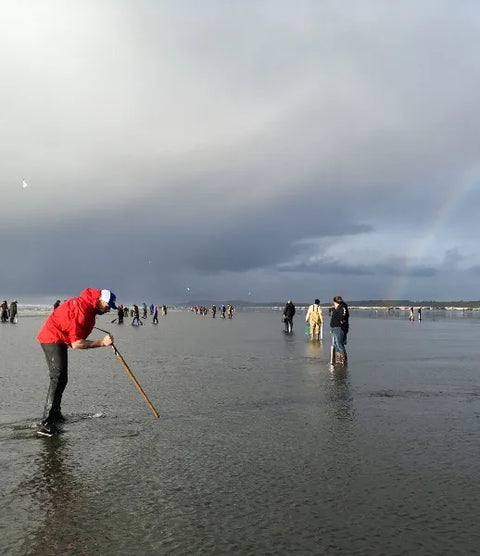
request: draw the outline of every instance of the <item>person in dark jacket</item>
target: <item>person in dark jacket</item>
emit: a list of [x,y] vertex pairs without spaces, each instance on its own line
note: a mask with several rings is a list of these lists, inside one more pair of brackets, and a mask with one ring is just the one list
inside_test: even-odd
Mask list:
[[286,304],[283,313],[284,320],[285,326],[285,332],[290,333],[293,331],[293,318],[295,314],[295,306],[291,300],[289,300]]
[[138,305],[134,304],[133,307],[132,312],[133,310],[133,318],[132,325],[135,326],[143,325],[143,324],[140,320],[139,308]]
[[1,304],[0,308],[1,310],[1,322],[8,322],[8,315],[9,317],[8,309],[8,305],[7,300],[4,300]]
[[117,310],[115,303],[116,297],[111,291],[91,288],[87,288],[79,296],[67,300],[51,313],[40,330],[37,338],[44,352],[49,370],[50,381],[41,428],[36,432],[41,436],[53,436],[59,432],[57,425],[65,420],[61,412],[61,404],[62,396],[68,381],[68,348],[79,349],[89,349],[109,346],[113,344],[113,338],[109,333],[101,340],[86,340],[94,328],[96,316],[109,312],[111,308]]
[[330,324],[332,336],[331,359],[330,363],[333,364],[336,362],[336,356],[340,364],[347,364],[347,353],[345,347],[347,336],[349,329],[349,312],[347,304],[343,300],[341,296],[336,296],[333,298],[334,306],[331,315],[331,319]]
[[12,301],[10,305],[9,315],[10,319],[10,323],[15,323],[18,311],[18,304],[17,300],[13,301]]
[[124,310],[123,305],[119,305],[118,308],[117,312],[118,324],[123,324],[124,322]]

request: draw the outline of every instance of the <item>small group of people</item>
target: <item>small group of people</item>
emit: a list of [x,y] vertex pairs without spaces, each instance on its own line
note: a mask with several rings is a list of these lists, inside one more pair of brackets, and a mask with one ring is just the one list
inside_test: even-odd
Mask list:
[[[207,306],[201,305],[196,305],[189,308],[190,311],[196,313],[194,314],[205,316],[209,313],[209,309]],[[214,317],[215,319],[216,308],[215,304],[212,307],[212,312],[214,312],[213,318]]]
[[150,307],[150,313],[152,317],[153,315],[153,321],[152,319],[153,324],[158,324],[159,320],[158,319],[159,309],[160,309],[162,317],[167,315],[167,307],[165,304],[161,306],[152,304]]
[[15,323],[17,322],[18,308],[18,301],[16,300],[12,301],[9,307],[7,300],[3,300],[0,306],[0,312],[1,316],[0,318],[1,322],[6,323],[6,322]]
[[[347,336],[349,329],[349,313],[348,306],[340,295],[333,298],[333,307],[329,308],[330,318],[330,325],[332,337],[331,355],[330,362],[332,365],[336,363],[343,365],[347,364],[347,354],[345,346],[347,342]],[[324,321],[319,299],[315,299],[313,304],[308,307],[305,319],[309,336],[311,341],[318,341],[323,340],[323,325]],[[296,311],[295,306],[290,299],[286,304],[283,311],[283,320],[285,324],[285,333],[293,333],[293,318]]]
[[[413,322],[415,321],[414,308],[415,307],[410,307],[409,314],[409,321]],[[420,323],[422,319],[422,309],[423,308],[419,307],[417,313],[418,311],[418,319]]]
[[[215,304],[210,308],[203,306],[196,305],[189,308],[190,311],[203,316],[207,316],[210,310],[212,314],[212,318],[216,318],[217,308]],[[232,304],[223,304],[219,306],[220,314],[220,318],[226,319],[224,318],[233,319],[234,307]]]
[[124,324],[124,319],[129,316],[133,318],[132,323],[133,326],[139,326],[144,324],[140,319],[148,319],[148,310],[153,318],[152,320],[153,324],[158,324],[158,319],[159,309],[161,312],[162,316],[166,316],[168,309],[166,305],[156,305],[152,304],[147,308],[146,303],[142,303],[142,315],[140,318],[140,308],[137,304],[133,304],[131,307],[119,305],[117,309],[117,318],[111,321],[120,324]]

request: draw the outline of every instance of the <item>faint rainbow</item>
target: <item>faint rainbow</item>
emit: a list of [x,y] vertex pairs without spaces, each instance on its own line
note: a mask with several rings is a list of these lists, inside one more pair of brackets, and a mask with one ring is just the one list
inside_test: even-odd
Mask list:
[[412,298],[412,292],[416,291],[414,287],[408,291],[407,289],[410,285],[415,267],[421,265],[423,259],[428,252],[440,230],[442,229],[452,213],[461,205],[471,192],[475,185],[474,180],[469,180],[466,184],[453,189],[451,193],[427,222],[419,236],[412,242],[405,270],[393,280],[386,293],[386,299],[393,300]]

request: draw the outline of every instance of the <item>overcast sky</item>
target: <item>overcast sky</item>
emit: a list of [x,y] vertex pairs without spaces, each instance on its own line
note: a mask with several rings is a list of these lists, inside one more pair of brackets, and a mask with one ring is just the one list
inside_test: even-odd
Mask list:
[[480,300],[480,190],[479,186],[480,146],[480,5],[474,1],[274,0],[268,1],[228,0],[19,0],[3,3],[0,24],[0,138],[1,142],[0,297],[26,302],[47,301],[76,295],[86,287],[111,288],[121,302],[173,303],[193,299],[268,301],[308,301],[318,296],[324,302],[339,294],[346,299]]

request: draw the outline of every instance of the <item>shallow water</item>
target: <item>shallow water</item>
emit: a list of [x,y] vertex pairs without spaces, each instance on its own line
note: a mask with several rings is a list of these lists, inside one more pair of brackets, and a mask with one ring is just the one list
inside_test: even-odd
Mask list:
[[479,318],[455,318],[431,312],[421,323],[373,312],[353,312],[348,345],[349,369],[329,368],[329,333],[322,344],[311,344],[304,334],[301,314],[296,317],[294,335],[284,335],[279,312],[238,312],[231,321],[199,316],[186,312],[171,312],[155,326],[114,325],[108,315],[98,318],[98,325],[113,331],[117,346],[161,416],[156,420],[110,349],[70,351],[70,376],[62,408],[68,419],[61,436],[46,440],[34,436],[47,390],[47,365],[34,337],[44,318],[22,318],[17,325],[0,325],[1,372],[0,443],[0,553],[32,555],[283,554],[480,554],[477,518],[480,508],[478,427],[480,423],[480,383],[478,369]]

